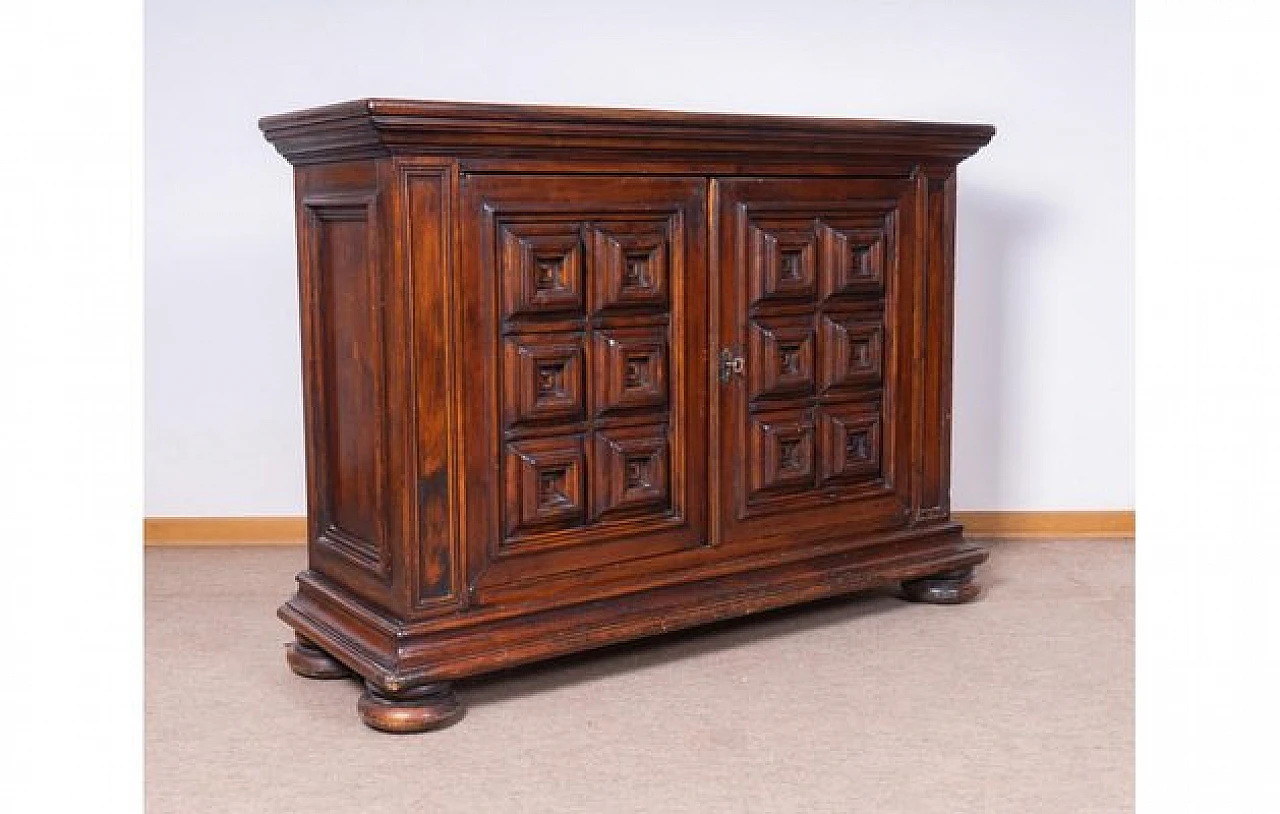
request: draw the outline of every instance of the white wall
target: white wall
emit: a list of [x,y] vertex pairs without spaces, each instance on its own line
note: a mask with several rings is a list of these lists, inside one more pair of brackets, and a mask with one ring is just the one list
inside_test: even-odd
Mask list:
[[914,2],[603,2],[376,2],[148,0],[146,26],[146,420],[146,511],[150,516],[296,514],[304,512],[299,346],[290,168],[259,135],[255,122],[261,115],[365,96],[988,122],[999,128],[992,145],[960,168],[953,507],[960,510],[1130,508],[1133,504],[1133,22],[1131,5],[1123,0],[918,0]]

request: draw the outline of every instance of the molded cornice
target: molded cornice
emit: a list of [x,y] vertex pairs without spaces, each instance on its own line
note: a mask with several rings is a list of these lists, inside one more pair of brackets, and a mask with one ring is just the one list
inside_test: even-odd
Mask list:
[[685,113],[642,110],[365,99],[265,117],[258,123],[266,137],[294,166],[393,155],[503,156],[513,158],[585,159],[659,156],[675,159],[746,159],[767,161],[826,160],[837,163],[876,160],[957,163],[987,144],[996,132],[991,125],[752,115]]

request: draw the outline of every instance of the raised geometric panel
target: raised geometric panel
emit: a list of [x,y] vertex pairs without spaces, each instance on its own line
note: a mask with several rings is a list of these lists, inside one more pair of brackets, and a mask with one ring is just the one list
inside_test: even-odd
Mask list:
[[818,226],[821,249],[821,270],[823,294],[826,298],[851,295],[878,295],[884,292],[885,250],[885,230],[881,228],[853,228],[836,230],[825,223]]
[[814,430],[810,410],[797,410],[756,415],[752,417],[749,433],[749,467],[748,478],[751,495],[767,491],[811,488],[814,483]]
[[821,380],[823,393],[834,389],[877,385],[882,381],[884,344],[884,328],[879,318],[825,314],[822,320],[822,333],[820,345],[822,359]]
[[803,321],[755,320],[750,323],[748,368],[752,398],[771,396],[796,396],[811,393],[814,386],[814,334],[811,319],[807,317]]
[[583,350],[581,337],[574,335],[529,335],[506,339],[504,343],[503,390],[504,419],[507,426],[532,422],[551,421],[572,421],[582,418],[584,412],[583,387]]
[[585,517],[585,457],[581,440],[575,437],[535,439],[507,445],[505,472],[505,524],[507,537],[527,532],[580,525]]
[[666,427],[633,427],[598,431],[595,436],[595,456],[593,462],[592,519],[622,515],[664,513],[670,506]]
[[750,280],[752,305],[775,300],[807,300],[815,295],[817,288],[817,238],[812,228],[752,222],[750,226],[748,271]]
[[504,316],[555,314],[573,315],[584,309],[583,281],[583,256],[580,225],[575,223],[518,223],[503,223],[500,230],[500,274]]
[[666,307],[669,275],[666,224],[652,222],[630,223],[621,221],[593,225],[590,249],[590,265],[595,294],[594,309],[599,310],[642,307],[661,308]]
[[827,407],[820,411],[819,420],[820,480],[823,485],[831,482],[867,479],[880,475],[881,417],[877,407],[853,407],[841,408]]
[[668,400],[667,373],[667,345],[665,328],[649,329],[627,329],[599,330],[593,333],[593,370],[592,383],[594,398],[594,408],[597,414],[649,408],[665,408]]

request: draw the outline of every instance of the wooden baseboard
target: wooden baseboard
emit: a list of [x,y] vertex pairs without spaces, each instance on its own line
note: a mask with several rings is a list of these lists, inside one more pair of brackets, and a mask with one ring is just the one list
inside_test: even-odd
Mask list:
[[976,538],[1017,539],[1058,539],[1069,538],[1132,539],[1135,535],[1135,511],[1002,511],[953,512],[953,518],[964,525],[966,536]]
[[[1128,539],[1135,535],[1135,513],[1131,511],[1096,511],[1014,512],[953,512],[954,518],[965,526],[967,537],[999,539],[1075,538]],[[144,522],[144,538],[146,546],[206,546],[293,545],[305,543],[306,519],[297,515],[276,517],[230,517],[146,518]]]
[[300,516],[277,516],[273,517],[186,517],[146,518],[144,522],[144,542],[148,546],[302,545],[306,540],[306,520]]

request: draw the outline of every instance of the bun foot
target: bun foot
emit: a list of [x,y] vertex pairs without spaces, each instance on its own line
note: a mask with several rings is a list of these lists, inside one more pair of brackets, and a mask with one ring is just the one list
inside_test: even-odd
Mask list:
[[286,646],[286,660],[293,673],[306,678],[324,680],[346,678],[353,674],[349,669],[313,643],[299,635],[294,642]]
[[902,581],[903,597],[910,601],[937,604],[957,604],[966,602],[976,597],[980,588],[973,581],[974,567],[965,567],[917,579]]
[[392,694],[366,683],[366,689],[358,703],[359,714],[365,724],[377,730],[394,733],[416,733],[444,727],[460,718],[464,709],[449,683],[435,683]]

